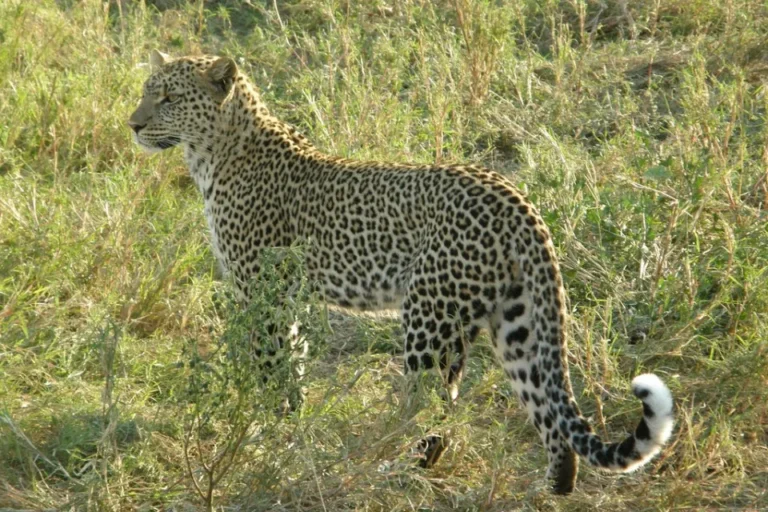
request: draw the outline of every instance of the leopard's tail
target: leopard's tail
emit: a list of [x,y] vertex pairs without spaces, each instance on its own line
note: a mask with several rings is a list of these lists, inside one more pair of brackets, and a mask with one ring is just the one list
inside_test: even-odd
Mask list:
[[620,442],[614,443],[605,443],[596,434],[592,433],[589,424],[579,413],[572,396],[568,396],[562,388],[546,390],[550,401],[550,410],[557,420],[558,430],[574,451],[594,466],[605,470],[623,473],[632,471],[644,465],[658,453],[670,438],[673,427],[673,403],[671,393],[667,387],[656,375],[648,373],[635,377],[632,382],[632,393],[643,402],[643,416],[633,433]]
[[[565,292],[550,237],[543,231],[534,232],[535,247],[518,245],[522,270],[518,277],[531,296],[531,325],[536,343],[532,348],[532,367],[537,370],[536,383],[542,385],[547,404],[533,404],[533,422],[542,423],[540,433],[561,434],[563,442],[592,465],[612,472],[630,472],[645,464],[655,456],[669,439],[673,428],[673,401],[669,388],[654,374],[639,375],[632,382],[632,392],[643,404],[643,416],[633,433],[620,442],[607,444],[597,436],[580,413],[571,389],[566,356],[565,319]],[[563,467],[551,467],[550,471],[556,471],[575,479],[575,465],[572,471]],[[568,464],[555,462],[555,466]]]

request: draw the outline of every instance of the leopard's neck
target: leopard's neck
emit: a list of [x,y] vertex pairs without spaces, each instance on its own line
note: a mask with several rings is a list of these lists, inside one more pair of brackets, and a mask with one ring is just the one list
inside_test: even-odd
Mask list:
[[280,172],[276,164],[285,164],[293,158],[321,158],[325,156],[291,125],[280,120],[270,114],[256,90],[247,80],[237,81],[231,95],[222,105],[218,116],[212,123],[209,138],[184,145],[184,158],[191,175],[202,195],[207,201],[217,180],[228,179],[233,173],[250,172]]

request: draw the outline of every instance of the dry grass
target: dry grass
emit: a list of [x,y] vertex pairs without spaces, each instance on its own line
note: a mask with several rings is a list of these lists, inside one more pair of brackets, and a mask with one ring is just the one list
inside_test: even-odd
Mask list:
[[[279,423],[264,417],[259,442],[248,443],[212,498],[218,510],[695,510],[768,508],[768,225],[766,91],[768,12],[757,0],[504,2],[451,0],[234,2],[4,1],[0,6],[0,388],[0,508],[69,510],[196,510],[205,508],[187,474],[184,452],[185,385],[189,376],[184,347],[198,346],[204,355],[227,329],[226,283],[217,283],[198,196],[176,151],[149,158],[132,146],[125,123],[148,71],[142,65],[152,47],[178,54],[201,51],[232,54],[261,87],[274,112],[295,124],[322,148],[343,156],[423,162],[479,162],[508,174],[541,206],[562,258],[572,308],[570,361],[580,403],[599,431],[618,440],[640,414],[627,389],[631,376],[650,369],[664,376],[674,392],[679,420],[673,441],[658,459],[637,474],[615,477],[583,468],[576,493],[556,498],[545,489],[545,455],[484,343],[475,348],[459,403],[447,413],[454,445],[435,470],[420,472],[409,463],[409,449],[443,413],[443,404],[428,387],[411,403],[402,399],[400,333],[396,321],[330,314],[333,333],[317,350],[308,381],[308,400],[302,414]],[[226,439],[226,426],[216,423],[202,450]]]

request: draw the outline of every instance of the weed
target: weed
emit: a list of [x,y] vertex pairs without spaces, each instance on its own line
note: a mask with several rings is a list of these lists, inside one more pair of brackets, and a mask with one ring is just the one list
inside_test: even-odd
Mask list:
[[[204,355],[196,340],[190,340],[185,349],[185,365],[188,375],[181,402],[184,417],[183,452],[189,479],[208,510],[214,510],[214,493],[237,462],[246,444],[276,442],[274,436],[281,417],[287,413],[285,403],[298,415],[301,404],[301,383],[310,344],[314,355],[321,354],[321,344],[327,333],[324,329],[327,322],[303,270],[303,259],[299,249],[269,250],[264,252],[259,262],[261,270],[253,279],[251,298],[244,309],[230,299],[226,303],[228,325],[216,342]],[[193,462],[199,467],[193,470]]]

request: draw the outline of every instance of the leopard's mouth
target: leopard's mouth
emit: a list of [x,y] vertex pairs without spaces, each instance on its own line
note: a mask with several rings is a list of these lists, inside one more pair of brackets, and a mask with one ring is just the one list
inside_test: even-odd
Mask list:
[[155,145],[161,149],[167,149],[175,146],[180,143],[180,138],[171,136],[173,137],[168,137],[164,139],[159,140],[155,142]]

